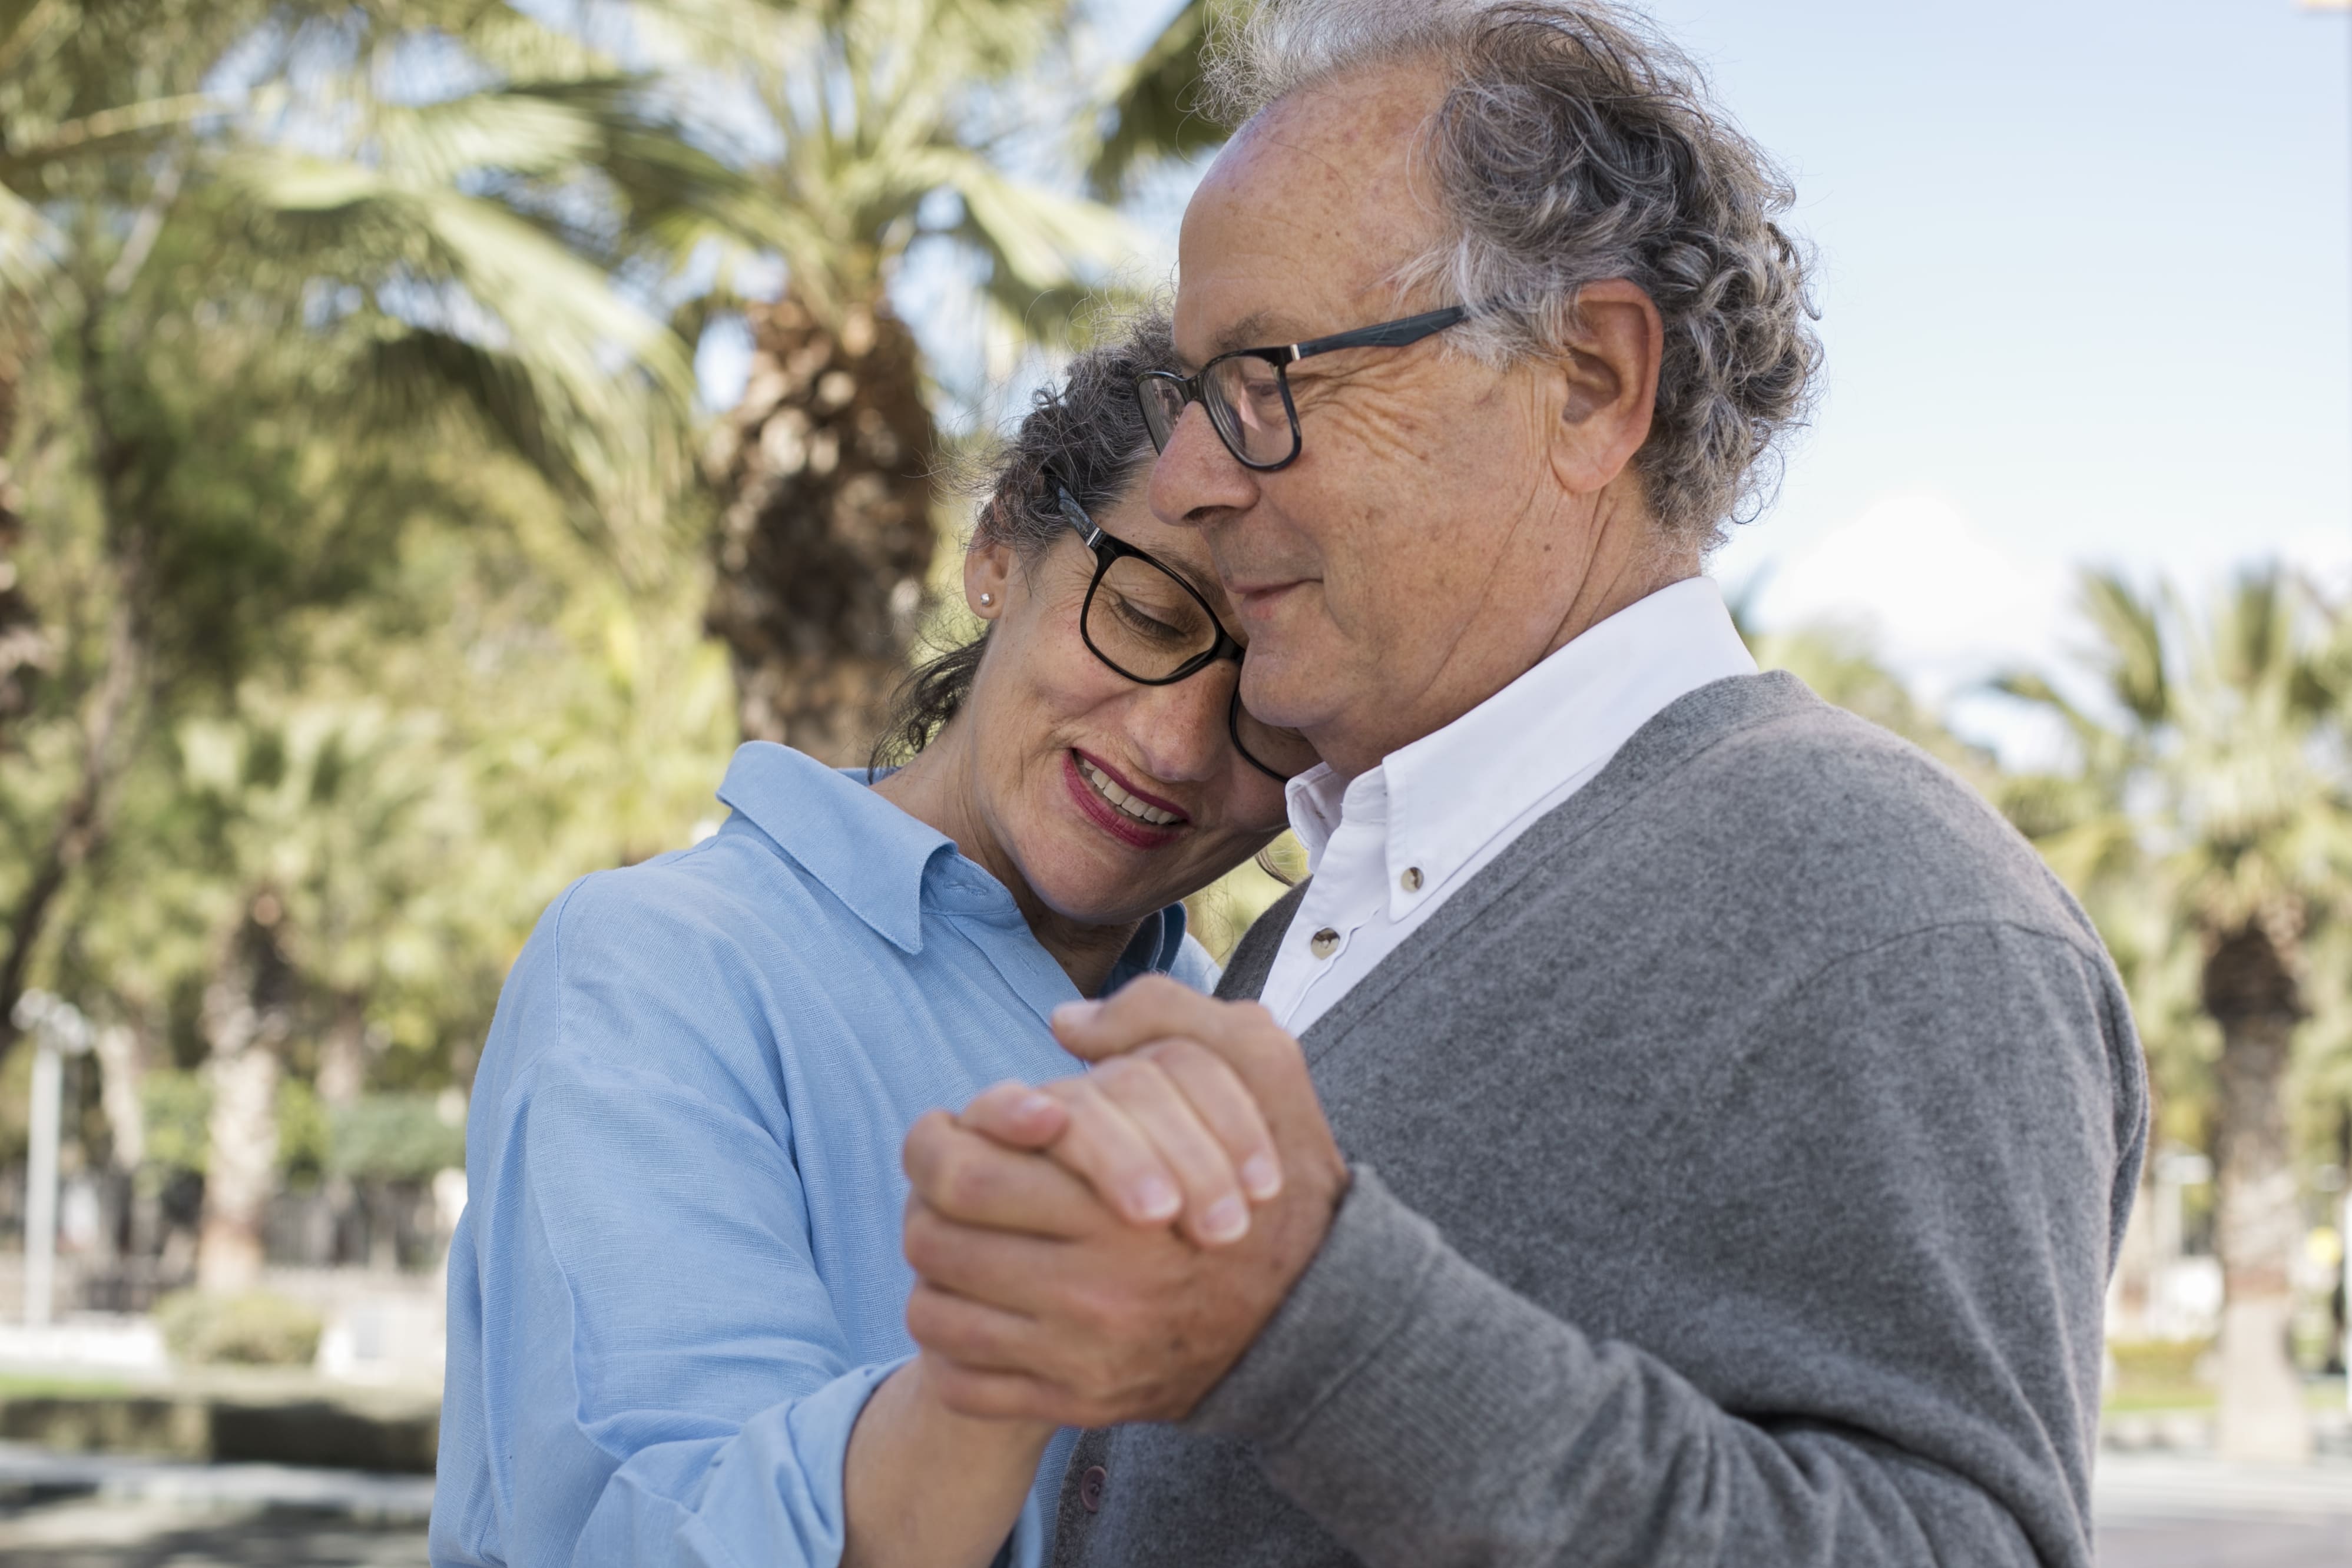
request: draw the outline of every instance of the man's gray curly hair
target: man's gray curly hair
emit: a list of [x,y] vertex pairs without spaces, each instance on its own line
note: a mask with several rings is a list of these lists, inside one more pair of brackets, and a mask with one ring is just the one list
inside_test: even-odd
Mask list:
[[1652,509],[1669,539],[1711,549],[1763,508],[1777,474],[1775,438],[1805,419],[1821,356],[1802,247],[1779,225],[1794,195],[1779,169],[1712,103],[1700,68],[1642,19],[1595,0],[1265,0],[1229,23],[1209,53],[1208,105],[1234,125],[1273,103],[1367,67],[1426,58],[1448,73],[1450,88],[1429,126],[1414,189],[1437,193],[1454,234],[1399,274],[1402,287],[1431,286],[1457,302],[1491,308],[1449,336],[1462,348],[1495,363],[1550,351],[1567,338],[1580,288],[1602,279],[1627,278],[1647,292],[1664,318],[1664,352],[1652,434],[1636,460]]

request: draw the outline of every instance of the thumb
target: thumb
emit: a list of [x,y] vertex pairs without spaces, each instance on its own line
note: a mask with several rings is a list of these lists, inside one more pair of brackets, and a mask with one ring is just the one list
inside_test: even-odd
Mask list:
[[1042,1150],[1058,1139],[1068,1125],[1069,1114],[1062,1102],[1026,1084],[1008,1081],[983,1091],[971,1101],[958,1116],[958,1124],[1009,1147],[1029,1151]]

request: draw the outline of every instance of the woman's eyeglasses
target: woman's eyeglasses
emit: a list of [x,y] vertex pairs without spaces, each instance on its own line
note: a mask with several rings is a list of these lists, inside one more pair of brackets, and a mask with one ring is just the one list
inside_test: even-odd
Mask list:
[[[1150,555],[1100,529],[1063,484],[1055,483],[1059,511],[1096,558],[1096,568],[1082,606],[1080,626],[1083,641],[1100,662],[1130,681],[1154,686],[1176,684],[1223,659],[1239,664],[1245,650],[1225,630],[1203,596],[1186,580]],[[1318,758],[1311,747],[1296,732],[1267,726],[1251,716],[1239,702],[1238,679],[1229,708],[1229,728],[1239,754],[1260,772],[1283,782],[1314,766]]]

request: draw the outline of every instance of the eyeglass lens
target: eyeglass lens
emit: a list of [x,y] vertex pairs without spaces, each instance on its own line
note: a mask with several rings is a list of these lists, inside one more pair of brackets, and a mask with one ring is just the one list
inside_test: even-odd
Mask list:
[[[1215,429],[1234,454],[1247,463],[1263,467],[1279,466],[1296,454],[1297,437],[1277,365],[1245,354],[1213,361],[1201,379],[1201,398]],[[1138,395],[1155,449],[1164,450],[1182,413],[1187,392],[1181,379],[1157,372],[1138,382]]]
[[1196,596],[1169,572],[1144,558],[1123,555],[1113,559],[1098,574],[1086,608],[1085,634],[1097,653],[1121,674],[1146,684],[1169,680],[1214,649],[1220,638],[1217,625]]
[[[1146,684],[1162,684],[1194,673],[1222,643],[1221,628],[1197,595],[1165,568],[1143,556],[1119,555],[1099,570],[1084,607],[1081,630],[1089,647],[1110,667],[1130,679]],[[1234,738],[1249,759],[1274,775],[1287,779],[1313,766],[1318,758],[1310,747],[1294,732],[1265,725],[1236,703],[1231,724]]]

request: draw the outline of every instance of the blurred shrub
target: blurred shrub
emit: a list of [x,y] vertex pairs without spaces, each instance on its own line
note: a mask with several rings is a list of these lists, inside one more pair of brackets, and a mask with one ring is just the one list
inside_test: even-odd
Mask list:
[[2210,1403],[2215,1392],[2214,1339],[2202,1338],[2188,1340],[2151,1340],[2111,1339],[2106,1346],[2116,1374],[2105,1401],[2111,1408],[2143,1409],[2199,1406]]
[[173,1358],[184,1364],[307,1365],[314,1360],[323,1326],[320,1314],[303,1304],[264,1292],[223,1296],[185,1290],[159,1299],[153,1315]]
[[465,1145],[462,1119],[454,1124],[443,1113],[433,1094],[384,1093],[363,1096],[333,1111],[328,1166],[332,1171],[358,1179],[425,1180],[441,1169],[464,1166]]

